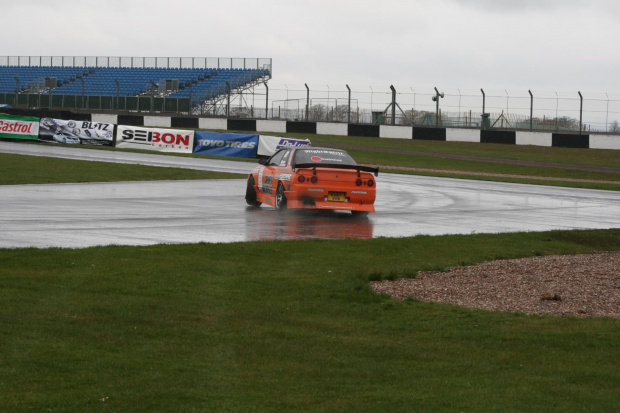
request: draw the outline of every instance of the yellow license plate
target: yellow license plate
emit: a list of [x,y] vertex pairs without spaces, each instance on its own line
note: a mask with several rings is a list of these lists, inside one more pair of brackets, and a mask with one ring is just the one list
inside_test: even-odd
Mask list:
[[328,192],[328,201],[345,202],[346,200],[346,193],[344,192]]

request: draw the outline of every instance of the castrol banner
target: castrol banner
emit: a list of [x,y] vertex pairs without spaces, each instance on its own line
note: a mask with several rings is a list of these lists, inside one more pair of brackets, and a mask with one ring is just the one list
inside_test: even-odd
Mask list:
[[284,147],[299,147],[310,146],[311,144],[310,140],[305,140],[281,137],[265,135],[259,135],[259,142],[257,154],[260,156],[269,156],[273,155],[276,151]]
[[39,118],[26,116],[16,116],[5,114],[0,114],[0,138],[24,139],[27,140],[37,140],[39,132]]
[[194,131],[169,129],[152,128],[118,125],[117,130],[116,147],[121,148],[129,148],[158,151],[163,152],[192,153],[194,145]]
[[201,131],[197,131],[195,135],[196,145],[194,153],[206,155],[226,156],[252,158],[256,158],[258,142],[258,135],[254,134],[226,133],[211,132]]

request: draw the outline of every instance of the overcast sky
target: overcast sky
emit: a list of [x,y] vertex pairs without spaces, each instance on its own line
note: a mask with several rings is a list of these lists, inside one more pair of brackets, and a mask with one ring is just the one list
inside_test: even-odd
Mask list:
[[527,90],[620,94],[617,83],[620,58],[616,42],[620,37],[620,2],[613,0],[336,0],[217,0],[26,0],[14,1],[2,0],[3,56],[133,56],[258,57],[273,58],[273,85],[302,86],[306,83],[313,88],[341,87],[348,83],[352,89],[397,87],[401,88],[459,88],[463,90],[517,90],[527,94]]

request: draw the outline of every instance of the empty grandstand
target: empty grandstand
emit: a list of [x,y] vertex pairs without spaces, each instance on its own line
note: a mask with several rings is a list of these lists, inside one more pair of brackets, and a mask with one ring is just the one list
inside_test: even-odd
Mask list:
[[243,94],[271,79],[272,65],[271,58],[176,58],[98,57],[0,57],[0,103],[23,107],[67,109],[84,109],[212,114],[228,116],[232,100],[243,99]]

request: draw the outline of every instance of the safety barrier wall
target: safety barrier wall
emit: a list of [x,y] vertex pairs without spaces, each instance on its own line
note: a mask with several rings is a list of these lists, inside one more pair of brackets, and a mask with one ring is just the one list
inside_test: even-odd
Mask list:
[[[493,143],[513,145],[528,145],[548,147],[564,147],[620,150],[620,135],[588,134],[573,134],[544,132],[467,129],[468,128],[444,128],[332,123],[324,122],[302,122],[267,120],[211,118],[190,118],[135,116],[128,117],[119,115],[118,123],[129,124],[140,126],[162,126],[168,122],[170,127],[180,127],[219,130],[279,133],[293,133],[402,139],[410,139],[480,143]],[[92,114],[93,121],[109,122],[112,115],[105,115]],[[152,118],[161,118],[156,121]]]
[[528,145],[552,147],[607,149],[620,150],[620,136],[601,134],[576,134],[545,132],[495,130],[491,129],[486,130],[462,128],[444,128],[335,123],[321,122],[302,122],[278,120],[243,119],[182,117],[133,115],[91,114],[75,113],[64,111],[32,111],[9,109],[4,112],[25,116],[50,117],[62,119],[89,120],[93,122],[109,123],[136,126],[184,128],[228,131],[317,134],[379,138],[407,139],[483,143],[494,143],[512,145]]

